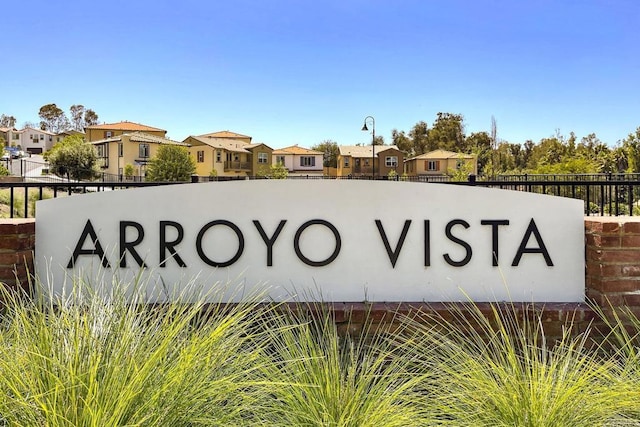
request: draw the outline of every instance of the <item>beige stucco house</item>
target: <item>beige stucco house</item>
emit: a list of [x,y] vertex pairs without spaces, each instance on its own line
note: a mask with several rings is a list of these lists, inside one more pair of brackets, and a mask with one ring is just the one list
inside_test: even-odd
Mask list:
[[116,137],[126,133],[141,132],[163,138],[166,138],[166,130],[161,129],[137,123],[126,121],[108,124],[106,123],[93,125],[85,127],[85,139],[87,142],[91,142]]
[[190,146],[189,150],[196,163],[196,174],[200,176],[237,177],[255,176],[268,173],[272,163],[272,155],[273,149],[262,143],[251,143],[252,137],[225,130],[201,135],[187,137],[183,142]]
[[134,176],[142,179],[145,175],[146,166],[150,160],[157,154],[158,148],[162,145],[169,144],[183,146],[188,148],[188,144],[172,140],[143,132],[132,132],[130,133],[124,133],[114,136],[90,142],[96,148],[98,155],[98,165],[102,172],[111,175],[118,179],[122,179],[125,174],[125,169],[127,165],[133,166]]
[[439,149],[405,160],[404,165],[404,170],[407,176],[441,176],[446,175],[450,172],[466,166],[470,174],[477,175],[477,157],[473,155],[453,152]]
[[374,146],[369,145],[365,146],[339,146],[339,152],[337,162],[337,177],[362,177],[371,176],[375,173],[375,178],[387,177],[392,170],[398,176],[403,174],[403,168],[404,154],[394,145],[378,145]]
[[323,161],[324,153],[295,145],[274,150],[272,154],[273,155],[272,162],[275,164],[283,164],[290,174],[294,176],[298,175],[302,176],[307,175],[323,175]]

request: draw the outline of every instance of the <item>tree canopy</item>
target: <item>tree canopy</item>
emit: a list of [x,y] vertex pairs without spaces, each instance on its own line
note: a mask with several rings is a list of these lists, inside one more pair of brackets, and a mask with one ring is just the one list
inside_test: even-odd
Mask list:
[[154,181],[158,182],[165,181],[173,181],[180,182],[189,181],[196,168],[195,162],[191,157],[187,148],[178,145],[164,144],[159,147],[156,155],[150,161],[147,167],[145,178],[148,181]]
[[426,121],[418,121],[408,132],[392,129],[392,143],[405,153],[408,158],[439,149],[468,154],[473,154],[477,157],[479,175],[492,178],[497,174],[510,174],[519,173],[542,174],[599,173],[640,172],[640,127],[615,146],[610,146],[601,141],[592,133],[580,139],[572,132],[567,136],[563,135],[557,129],[554,135],[541,139],[538,143],[528,140],[521,144],[497,139],[497,123],[492,116],[490,132],[481,131],[465,135],[464,119],[461,114],[439,113],[431,127]]
[[92,179],[96,174],[97,153],[93,145],[89,143],[85,143],[82,137],[78,135],[73,135],[65,138],[53,146],[51,150],[47,151],[44,156],[49,163],[50,171],[56,175],[70,179],[79,180]]
[[312,150],[318,151],[324,153],[323,158],[323,166],[337,168],[337,160],[339,152],[339,148],[337,142],[330,140],[325,140],[311,147]]

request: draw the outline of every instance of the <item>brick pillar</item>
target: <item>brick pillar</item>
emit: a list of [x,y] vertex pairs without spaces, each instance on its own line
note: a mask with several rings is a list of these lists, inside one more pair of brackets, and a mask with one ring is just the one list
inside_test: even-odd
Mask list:
[[0,219],[0,282],[12,287],[21,287],[26,290],[28,288],[29,280],[28,275],[34,275],[33,253],[35,246],[35,219]]
[[623,306],[640,309],[640,217],[586,217],[585,222],[586,254],[586,294],[592,301],[605,308],[611,305],[619,307]]

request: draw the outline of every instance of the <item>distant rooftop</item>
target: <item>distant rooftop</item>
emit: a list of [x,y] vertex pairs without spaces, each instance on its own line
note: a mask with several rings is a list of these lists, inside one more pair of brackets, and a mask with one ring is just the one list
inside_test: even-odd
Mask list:
[[166,130],[153,127],[133,122],[125,121],[114,123],[106,124],[108,123],[99,124],[88,126],[84,129],[104,129],[108,130],[131,131],[157,131],[166,132]]
[[229,131],[230,130],[223,130],[225,131],[221,131],[199,135],[197,136],[199,137],[210,138],[227,138],[231,139],[240,138],[245,138],[252,139],[252,137]]

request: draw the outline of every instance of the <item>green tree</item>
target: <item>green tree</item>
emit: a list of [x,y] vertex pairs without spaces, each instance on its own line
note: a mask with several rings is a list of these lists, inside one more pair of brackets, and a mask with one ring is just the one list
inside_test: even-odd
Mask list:
[[82,132],[86,126],[97,124],[98,119],[98,115],[94,111],[90,109],[86,109],[83,105],[79,104],[75,104],[70,107],[71,119],[71,125],[74,130]]
[[39,116],[41,120],[40,124],[40,128],[51,132],[58,133],[68,129],[70,125],[69,121],[64,113],[65,112],[54,104],[46,104],[39,109]]
[[90,126],[98,124],[98,114],[94,111],[91,109],[86,109],[84,115],[84,126]]
[[622,146],[627,158],[627,172],[632,173],[640,173],[640,127],[638,127],[634,133],[630,133],[622,142]]
[[433,150],[434,148],[429,145],[428,132],[429,131],[427,123],[423,121],[419,121],[421,122],[416,123],[413,128],[409,132],[409,138],[411,139],[413,148],[413,155],[420,155],[428,152]]
[[469,154],[473,154],[476,156],[478,165],[478,173],[486,176],[487,174],[485,170],[490,166],[492,150],[492,140],[489,134],[485,131],[473,133],[468,137],[466,138],[467,152]]
[[435,149],[442,149],[454,152],[469,153],[470,151],[465,144],[465,136],[464,131],[463,116],[460,114],[445,113],[439,112],[435,121],[432,127],[428,132],[429,146]]
[[337,168],[337,160],[339,153],[339,149],[338,145],[335,141],[331,140],[325,140],[311,147],[312,150],[318,151],[324,153],[323,158],[323,166]]
[[8,116],[4,114],[0,114],[0,127],[10,128],[14,128],[16,123],[16,118],[13,116]]
[[279,163],[275,163],[270,166],[270,170],[269,177],[272,179],[286,179],[288,176],[288,170],[283,164]]
[[414,152],[413,141],[406,135],[404,131],[398,131],[397,129],[393,129],[391,134],[392,136],[392,145],[397,146],[399,150],[403,152],[406,156],[413,157],[415,153]]
[[156,156],[151,159],[147,168],[145,180],[150,181],[172,181],[181,182],[188,181],[197,168],[186,147],[170,144],[162,144],[158,149]]
[[52,149],[46,152],[44,157],[49,163],[51,172],[59,176],[65,177],[68,179],[81,180],[94,178],[96,174],[97,153],[93,145],[89,143],[85,143],[80,135],[72,135],[55,144]]
[[463,156],[459,155],[457,160],[458,166],[457,168],[448,168],[447,174],[452,178],[450,180],[460,182],[469,180],[469,176],[473,171],[473,167],[471,163],[466,162]]
[[373,141],[374,145],[378,146],[385,145],[384,137],[380,135],[376,135]]
[[126,164],[124,168],[124,175],[127,180],[130,180],[133,176],[135,172],[135,169],[133,165],[131,164]]

